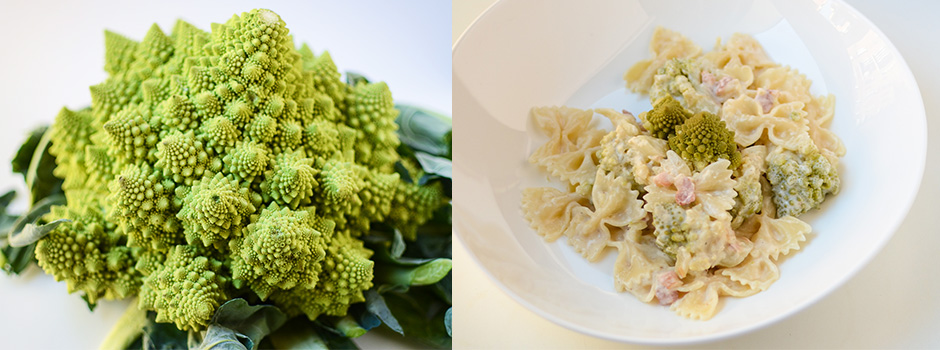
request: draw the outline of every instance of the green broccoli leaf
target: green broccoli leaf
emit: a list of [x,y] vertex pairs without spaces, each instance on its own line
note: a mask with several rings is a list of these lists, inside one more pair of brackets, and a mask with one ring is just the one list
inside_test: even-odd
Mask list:
[[66,200],[64,196],[60,194],[56,194],[42,199],[34,204],[28,213],[20,217],[13,225],[9,233],[10,237],[15,236],[26,227],[26,224],[35,223],[44,215],[50,212],[52,206],[65,204]]
[[[49,212],[53,205],[61,205],[65,203],[65,197],[60,194],[56,194],[45,198],[34,204],[31,210],[26,214],[16,219],[3,234],[8,239],[0,240],[0,253],[2,253],[0,260],[3,270],[10,274],[18,274],[24,270],[34,259],[35,240],[25,245],[17,247],[12,246],[10,238],[18,236],[30,224],[34,225],[39,218]],[[10,200],[8,192],[1,198],[4,200]],[[5,216],[4,221],[11,219],[9,216]]]
[[453,270],[449,274],[433,285],[435,293],[439,296],[446,302],[449,304],[452,304],[452,280]]
[[97,306],[97,302],[90,299],[88,294],[86,293],[87,294],[82,294],[81,297],[86,304],[89,310],[89,312],[93,312]]
[[44,132],[41,139],[35,147],[28,167],[24,175],[27,187],[30,191],[31,195],[30,203],[34,204],[45,198],[62,192],[61,186],[64,180],[58,178],[53,175],[53,171],[56,166],[55,157],[49,153],[49,148],[52,142],[52,133]]
[[414,179],[413,179],[411,174],[407,168],[403,164],[401,161],[397,161],[394,166],[395,172],[399,174],[403,182],[410,183],[415,183]]
[[399,126],[398,134],[402,143],[418,151],[422,151],[432,155],[443,157],[447,157],[450,152],[450,145],[445,139],[452,129],[452,122],[450,118],[444,115],[418,107],[408,105],[398,104],[395,108],[399,109],[400,113],[396,120]]
[[12,190],[6,193],[0,197],[0,239],[9,236],[10,230],[18,219],[18,216],[12,215],[6,213],[7,208],[16,196],[16,192]]
[[418,286],[431,285],[437,283],[450,273],[452,265],[452,260],[445,258],[438,258],[423,263],[423,264],[410,266],[404,265],[386,264],[376,265],[374,273],[376,285],[379,285],[378,292],[383,293],[390,291],[405,292],[410,288],[414,286]]
[[444,320],[446,329],[448,336],[452,336],[452,308],[450,308],[446,311]]
[[415,156],[424,171],[430,174],[435,174],[448,179],[452,178],[452,161],[446,158],[432,155],[422,152],[415,152]]
[[370,82],[368,78],[361,74],[356,72],[352,72],[346,71],[346,81],[347,85],[354,87],[361,83],[368,83]]
[[[243,299],[237,298],[228,301],[220,306],[210,322],[210,330],[214,325],[216,328],[212,342],[227,343],[229,339],[242,339],[247,343],[245,347],[253,350],[257,349],[261,340],[283,325],[287,319],[286,315],[277,307],[270,305],[259,305],[251,306]],[[213,346],[207,336],[201,345],[201,349],[209,349]],[[229,333],[233,334],[236,338],[229,337]],[[220,349],[228,349],[229,344]]]
[[0,257],[0,262],[2,262],[2,268],[9,274],[18,274],[25,270],[34,259],[34,255],[35,243],[26,246],[17,248],[7,245],[0,250],[2,253],[2,257]]
[[394,331],[400,334],[404,335],[404,332],[398,321],[390,310],[383,296],[381,295],[373,288],[365,292],[366,302],[366,309],[372,314],[383,322],[387,326]]
[[366,309],[365,303],[358,303],[351,305],[348,311],[348,315],[354,317],[359,326],[367,330],[370,330],[381,325],[384,322],[374,314],[370,312]]
[[48,128],[49,127],[44,125],[36,128],[30,132],[25,142],[20,147],[13,159],[11,163],[13,172],[21,174],[25,177],[34,153],[40,141]]
[[11,234],[8,239],[10,246],[17,248],[24,247],[34,243],[63,223],[72,221],[68,219],[59,219],[54,221],[53,221],[46,224],[38,225],[35,222],[26,224],[21,231]]
[[394,234],[392,243],[390,249],[390,255],[393,259],[397,259],[401,257],[403,252],[405,251],[406,246],[401,231],[397,229],[394,229]]
[[[226,327],[220,326],[216,324],[212,324],[208,328],[202,342],[200,344],[195,350],[246,350],[248,349],[246,345],[239,341],[240,335],[231,329]],[[247,342],[252,343],[248,339]]]
[[278,349],[294,350],[309,349],[321,350],[332,349],[360,349],[349,338],[338,334],[334,331],[316,322],[312,322],[304,317],[297,317],[292,319],[270,336],[269,338],[274,347]]
[[435,298],[432,292],[425,287],[414,288],[408,293],[388,293],[384,295],[388,308],[399,322],[405,335],[409,338],[417,340],[427,345],[437,348],[450,348],[452,340],[446,329],[446,314],[450,306]]
[[156,312],[147,312],[147,321],[143,327],[143,331],[140,337],[128,346],[127,349],[159,350],[170,349],[190,349],[189,333],[179,330],[173,323],[159,323],[155,322]]

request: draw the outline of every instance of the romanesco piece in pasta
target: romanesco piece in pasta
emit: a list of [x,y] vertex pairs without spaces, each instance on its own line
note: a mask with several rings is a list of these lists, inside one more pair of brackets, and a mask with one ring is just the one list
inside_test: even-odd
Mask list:
[[726,127],[724,122],[716,115],[705,112],[699,112],[684,123],[676,127],[676,134],[668,139],[668,144],[670,149],[674,151],[698,170],[702,170],[709,164],[721,158],[728,159],[731,163],[729,168],[734,169],[741,164],[741,156],[734,139],[734,132]]
[[734,198],[734,206],[731,210],[732,218],[732,227],[738,227],[747,219],[761,210],[763,199],[761,181],[765,166],[766,146],[753,146],[742,151],[742,164],[736,177],[736,181],[734,188],[737,194]]
[[641,118],[644,119],[643,126],[654,136],[661,139],[667,139],[675,134],[676,127],[682,124],[692,116],[679,102],[670,95],[661,98],[654,103],[653,109],[645,113],[641,113]]
[[838,192],[840,181],[837,168],[830,160],[814,149],[806,154],[778,148],[768,156],[768,163],[767,178],[772,186],[773,194],[773,201],[777,209],[777,217],[796,216],[818,207],[824,200],[827,194],[834,194]]
[[673,97],[685,108],[694,113],[702,112],[717,113],[720,109],[720,104],[715,101],[709,92],[702,86],[700,77],[705,61],[699,58],[677,58],[667,61],[663,67],[658,70],[654,78],[653,83],[649,91],[651,103],[657,101],[668,96]]
[[691,227],[687,219],[686,210],[677,204],[673,203],[662,203],[654,206],[652,210],[654,233],[656,237],[656,243],[662,251],[674,258],[678,252],[679,248],[689,243],[692,238],[688,237]]

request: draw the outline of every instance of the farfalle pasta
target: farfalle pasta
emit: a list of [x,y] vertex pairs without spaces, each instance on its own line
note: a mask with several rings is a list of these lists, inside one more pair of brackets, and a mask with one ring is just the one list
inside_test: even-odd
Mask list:
[[[530,156],[529,161],[564,183],[563,189],[548,187],[524,189],[522,196],[522,213],[533,229],[550,243],[562,237],[587,260],[596,261],[608,247],[618,251],[613,275],[615,290],[630,293],[645,302],[659,302],[684,317],[707,320],[717,313],[722,296],[745,297],[766,290],[780,277],[779,260],[799,248],[813,228],[799,217],[839,191],[838,160],[847,151],[839,138],[828,129],[834,116],[835,97],[813,95],[810,91],[811,81],[795,69],[773,62],[754,37],[737,33],[707,53],[679,33],[660,28],[655,31],[650,46],[652,57],[629,68],[624,77],[631,92],[649,95],[653,109],[636,115],[607,109],[584,110],[568,107],[537,107],[529,112],[538,130],[550,139]],[[594,118],[608,118],[613,130],[600,129]]]

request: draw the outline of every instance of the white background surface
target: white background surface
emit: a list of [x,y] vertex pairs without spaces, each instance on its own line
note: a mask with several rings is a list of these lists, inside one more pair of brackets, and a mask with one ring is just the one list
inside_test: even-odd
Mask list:
[[[361,73],[374,81],[387,81],[397,102],[416,104],[449,114],[451,109],[451,62],[446,28],[451,22],[451,3],[433,0],[407,1],[269,1],[261,2],[239,1],[88,1],[84,2],[3,0],[0,4],[0,31],[3,35],[0,65],[0,192],[15,187],[23,194],[22,178],[11,173],[9,161],[28,130],[39,124],[51,122],[61,107],[80,108],[91,103],[88,87],[104,80],[104,30],[108,29],[136,40],[141,40],[155,21],[167,34],[179,17],[208,32],[212,22],[225,22],[233,15],[261,6],[271,9],[282,17],[298,45],[305,41],[318,55],[327,48],[342,73],[349,70]],[[0,347],[12,349],[96,349],[127,304],[123,302],[102,302],[94,313],[90,313],[78,295],[67,295],[65,283],[58,283],[36,267],[21,276],[12,278],[0,273]],[[371,333],[357,341],[366,348],[395,348],[405,345],[395,341],[396,334],[384,337]]]
[[[940,348],[940,301],[937,297],[940,277],[931,272],[936,249],[940,244],[940,218],[936,211],[940,210],[937,145],[940,140],[931,142],[929,138],[938,134],[940,106],[934,102],[940,92],[940,73],[934,68],[940,45],[933,37],[940,29],[935,17],[940,11],[940,4],[925,2],[882,2],[870,1],[847,1],[866,16],[887,35],[905,58],[917,80],[924,100],[928,121],[928,152],[926,168],[920,192],[910,213],[889,243],[861,272],[823,300],[783,321],[741,336],[720,341],[694,345],[700,348]],[[522,307],[496,286],[470,257],[462,245],[456,241],[453,257],[457,263],[454,284],[456,305],[455,322],[455,348],[647,348],[639,345],[617,343],[586,336],[551,323]],[[463,0],[454,2],[453,33],[455,41],[468,25],[494,1],[490,0]],[[457,110],[455,118],[463,118]]]

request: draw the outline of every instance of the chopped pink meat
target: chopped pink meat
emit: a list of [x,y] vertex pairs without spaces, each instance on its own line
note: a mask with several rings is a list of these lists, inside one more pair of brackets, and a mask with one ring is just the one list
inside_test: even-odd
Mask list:
[[764,114],[769,113],[772,109],[775,103],[776,90],[770,90],[758,89],[755,99],[760,105]]
[[684,177],[684,176],[675,181],[675,185],[677,190],[675,197],[676,197],[676,203],[682,206],[688,205],[695,201],[696,197],[695,192],[695,187],[693,181],[688,177]]
[[702,84],[711,88],[712,87],[716,86],[716,83],[715,76],[706,70],[701,71],[701,78]]
[[734,81],[736,81],[736,79],[728,76],[724,76],[718,81],[716,91],[715,91],[717,96],[726,98],[725,96],[732,91],[730,84]]
[[662,187],[666,187],[672,185],[674,180],[672,174],[667,171],[665,171],[659,174],[658,174],[652,178],[653,183],[658,186]]
[[661,305],[670,305],[678,299],[678,293],[677,288],[683,284],[681,280],[676,273],[675,270],[670,269],[659,272],[657,275],[654,282],[655,292],[656,297]]
[[702,85],[708,88],[719,101],[722,102],[730,97],[728,94],[734,92],[734,84],[731,84],[738,80],[729,76],[724,76],[716,80],[716,76],[706,70],[702,70],[701,77]]

